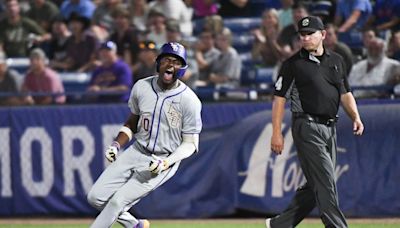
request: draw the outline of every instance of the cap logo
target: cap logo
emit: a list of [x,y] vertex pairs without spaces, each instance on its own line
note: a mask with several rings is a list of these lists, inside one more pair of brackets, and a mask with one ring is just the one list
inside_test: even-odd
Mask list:
[[170,43],[171,46],[174,52],[177,52],[179,49],[179,45],[178,45],[174,43]]
[[308,18],[305,18],[302,22],[302,26],[304,26],[304,27],[308,26],[310,22]]

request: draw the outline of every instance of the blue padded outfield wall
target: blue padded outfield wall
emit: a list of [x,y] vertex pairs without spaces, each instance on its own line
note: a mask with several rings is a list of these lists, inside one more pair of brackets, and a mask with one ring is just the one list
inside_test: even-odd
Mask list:
[[[269,214],[280,213],[288,203],[295,190],[303,180],[293,144],[290,129],[290,112],[286,113],[284,132],[286,152],[279,156],[272,154],[268,146],[271,134],[271,105],[267,103],[214,103],[203,105],[203,116],[204,128],[201,136],[199,153],[185,160],[176,175],[169,182],[150,194],[131,210],[134,214],[151,218],[196,218],[229,215],[240,209]],[[104,151],[129,113],[126,105],[83,106],[36,107],[4,108],[0,109],[0,216],[43,215],[75,215],[94,216],[97,212],[86,202],[86,194],[105,166]],[[341,206],[346,216],[400,216],[400,102],[362,104],[359,106],[365,125],[366,131],[363,137],[352,136],[352,124],[342,111],[338,126],[338,137],[339,155],[336,169]]]

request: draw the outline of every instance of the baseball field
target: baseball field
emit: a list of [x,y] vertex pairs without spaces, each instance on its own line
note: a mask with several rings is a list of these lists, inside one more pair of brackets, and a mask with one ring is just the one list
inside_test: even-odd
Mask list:
[[[264,219],[258,218],[256,219],[220,219],[188,220],[151,220],[151,228],[265,228]],[[24,219],[20,218],[18,219],[0,219],[0,228],[79,228],[87,228],[93,219]],[[400,228],[400,218],[392,218],[390,219],[350,219],[348,220],[350,228],[377,228],[381,227],[388,228]],[[298,228],[322,228],[324,227],[319,219],[307,219],[298,226]],[[118,225],[114,225],[113,228],[121,228],[122,226]]]

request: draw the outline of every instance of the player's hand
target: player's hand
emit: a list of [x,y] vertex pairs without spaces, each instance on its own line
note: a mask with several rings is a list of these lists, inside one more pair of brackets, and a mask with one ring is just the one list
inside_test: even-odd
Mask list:
[[107,149],[105,153],[105,156],[109,162],[113,162],[115,161],[117,156],[120,149],[120,144],[118,142],[114,141]]
[[271,139],[271,149],[274,153],[279,154],[281,154],[284,148],[284,142],[283,135],[280,133],[274,134],[273,132]]
[[149,167],[149,171],[154,174],[159,174],[163,171],[169,168],[169,165],[167,161],[162,159],[159,157],[153,154],[152,157],[153,157],[151,161],[150,162]]

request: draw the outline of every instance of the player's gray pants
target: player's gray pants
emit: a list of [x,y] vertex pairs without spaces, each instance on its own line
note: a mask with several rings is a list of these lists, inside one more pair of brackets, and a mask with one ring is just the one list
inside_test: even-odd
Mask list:
[[299,118],[293,119],[292,134],[297,150],[299,161],[307,181],[305,185],[299,188],[287,209],[282,214],[271,219],[271,228],[289,228],[294,227],[299,223],[318,205],[320,216],[325,226],[331,228],[343,228],[348,227],[344,216],[339,208],[337,195],[337,191],[335,177],[335,169],[337,148],[336,147],[336,131],[335,126],[329,126],[312,122],[306,119]]
[[151,160],[151,155],[139,150],[138,146],[133,145],[119,155],[117,160],[107,167],[94,184],[87,197],[90,204],[102,211],[91,226],[93,228],[111,227],[116,220],[125,227],[131,228],[138,223],[137,219],[128,212],[128,209],[153,190],[158,187],[172,177],[180,164],[176,164],[171,168],[163,172],[159,175],[155,175],[148,171],[149,163]]

